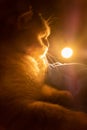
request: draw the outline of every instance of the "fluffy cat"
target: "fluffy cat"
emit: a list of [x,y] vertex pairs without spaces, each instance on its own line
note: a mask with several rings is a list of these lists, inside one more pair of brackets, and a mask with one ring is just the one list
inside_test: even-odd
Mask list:
[[45,73],[47,68],[46,59],[46,55],[48,48],[48,42],[47,38],[50,34],[50,30],[47,24],[46,19],[45,21],[41,15],[42,14],[33,13],[30,8],[30,10],[29,11],[22,14],[14,21],[12,16],[9,18],[8,23],[6,20],[6,26],[3,22],[2,36],[0,39],[1,44],[0,47],[0,102],[0,121],[1,129],[8,130],[78,130],[76,129],[82,130],[86,130],[87,128],[87,116],[85,113],[77,112],[71,110],[73,105],[73,98],[71,94],[67,91],[59,91],[44,84]]

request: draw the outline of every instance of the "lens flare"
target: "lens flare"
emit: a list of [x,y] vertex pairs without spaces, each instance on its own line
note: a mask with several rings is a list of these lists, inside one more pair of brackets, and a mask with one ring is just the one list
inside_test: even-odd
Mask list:
[[62,49],[61,54],[63,58],[71,58],[73,54],[73,50],[71,48],[67,47],[66,47]]

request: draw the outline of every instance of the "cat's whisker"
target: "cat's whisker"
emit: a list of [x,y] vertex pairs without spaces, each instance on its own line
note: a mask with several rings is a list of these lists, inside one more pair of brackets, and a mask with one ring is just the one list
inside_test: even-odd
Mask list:
[[47,57],[49,62],[53,63],[58,62],[58,58],[55,56],[49,53],[47,53]]
[[46,56],[48,49],[47,47],[44,52],[40,57],[42,60],[45,56],[46,58]]
[[55,60],[56,57],[50,53],[48,53],[49,56]]
[[47,57],[48,62],[53,63],[55,62],[53,60],[48,54]]

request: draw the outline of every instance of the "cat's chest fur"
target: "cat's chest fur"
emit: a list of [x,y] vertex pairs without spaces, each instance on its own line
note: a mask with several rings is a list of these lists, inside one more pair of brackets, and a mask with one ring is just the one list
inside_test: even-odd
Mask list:
[[[1,68],[0,73],[1,83],[0,94],[3,98],[7,96],[5,95],[9,95],[9,97],[14,97],[15,95],[15,98],[19,97],[23,99],[19,101],[26,100],[26,99],[28,100],[38,98],[39,93],[40,94],[42,83],[43,85],[44,75],[44,70],[45,69],[40,69],[38,64],[35,59],[30,56],[25,54],[21,54],[14,52],[13,53],[8,50],[6,52],[5,48],[3,52],[2,50],[2,53],[0,57],[0,64]],[[40,63],[42,67],[43,68],[44,65],[42,66],[43,63]]]

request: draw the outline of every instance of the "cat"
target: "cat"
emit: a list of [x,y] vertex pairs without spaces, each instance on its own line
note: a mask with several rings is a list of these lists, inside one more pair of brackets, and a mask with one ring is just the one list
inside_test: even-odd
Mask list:
[[73,105],[73,99],[72,94],[68,91],[63,90],[61,91],[54,88],[52,88],[44,83],[45,76],[47,69],[47,65],[46,54],[48,50],[48,41],[47,39],[50,34],[50,29],[48,25],[46,20],[43,18],[41,14],[34,13],[34,10],[33,13],[30,6],[30,10],[20,15],[15,22],[11,19],[14,17],[9,17],[8,23],[6,20],[6,26],[4,25],[5,23],[3,23],[3,29],[2,36],[4,36],[5,37],[0,37],[0,44],[1,42],[0,49],[0,103],[0,123],[1,129],[8,130],[71,130],[78,130],[76,129],[83,130],[81,129],[86,130],[87,128],[87,114],[85,113],[73,111],[72,107]]

